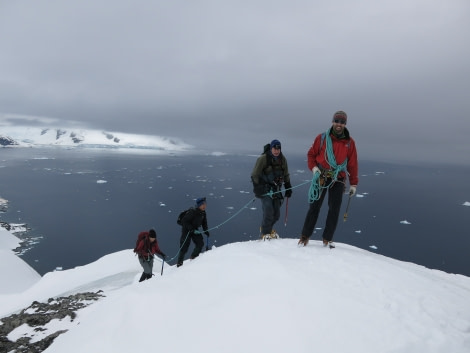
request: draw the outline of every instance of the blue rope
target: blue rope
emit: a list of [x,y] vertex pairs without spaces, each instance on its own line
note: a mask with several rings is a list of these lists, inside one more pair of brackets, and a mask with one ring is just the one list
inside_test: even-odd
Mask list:
[[[252,198],[248,203],[243,206],[234,214],[226,220],[223,222],[211,228],[207,229],[207,231],[210,231],[214,229],[217,229],[230,221],[237,216],[252,203],[256,200],[256,198]],[[175,256],[174,256],[166,261],[168,262],[172,261],[176,259],[179,254],[181,250],[182,246],[181,246]],[[283,191],[277,191],[275,192],[271,191],[267,193],[262,196],[268,196],[272,197],[273,195]],[[311,181],[307,181],[296,186],[290,188],[284,189],[287,190],[297,188],[310,182]],[[183,244],[186,242],[189,236],[190,232],[188,232],[184,241]],[[201,234],[202,233],[198,230],[193,231],[197,234]]]

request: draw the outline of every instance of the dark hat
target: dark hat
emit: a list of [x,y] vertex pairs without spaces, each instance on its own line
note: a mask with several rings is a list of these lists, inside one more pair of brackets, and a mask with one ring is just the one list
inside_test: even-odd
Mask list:
[[273,147],[277,149],[281,149],[281,144],[279,140],[275,139],[271,141],[270,147],[273,148]]
[[333,119],[332,120],[338,119],[342,119],[346,121],[347,121],[347,114],[343,111],[340,110],[340,111],[335,112],[333,116]]
[[154,229],[150,229],[149,232],[149,237],[152,238],[156,238],[156,231]]
[[196,201],[197,208],[198,206],[199,208],[202,204],[206,203],[206,198],[204,197],[200,198],[199,197]]

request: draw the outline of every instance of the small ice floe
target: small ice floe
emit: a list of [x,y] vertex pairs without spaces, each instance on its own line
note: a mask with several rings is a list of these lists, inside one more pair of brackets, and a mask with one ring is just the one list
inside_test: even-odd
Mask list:
[[381,175],[385,174],[385,172],[377,171],[374,173],[377,175]]
[[369,246],[369,247],[375,250],[379,249],[378,248],[377,246],[373,245]]
[[399,222],[402,224],[412,224],[406,220],[403,220]]
[[159,205],[161,207],[166,207],[166,204],[162,202],[160,202]]
[[217,151],[212,151],[210,155],[215,156],[222,156],[226,155],[226,153]]
[[56,267],[54,271],[62,271],[63,269],[63,267],[59,267],[61,266],[57,267]]
[[230,187],[226,187],[223,189],[227,190],[231,190],[234,188]]
[[362,231],[361,230],[357,230],[354,232],[360,234]]
[[228,208],[226,209],[232,210],[235,208],[233,206],[229,206],[225,208]]
[[251,207],[250,210],[256,210],[258,208],[254,207]]
[[470,206],[470,202],[467,201],[463,203],[463,206]]
[[105,180],[97,180],[98,185],[99,184],[103,184],[108,182]]
[[356,197],[361,198],[365,197],[364,196],[364,194],[356,194]]

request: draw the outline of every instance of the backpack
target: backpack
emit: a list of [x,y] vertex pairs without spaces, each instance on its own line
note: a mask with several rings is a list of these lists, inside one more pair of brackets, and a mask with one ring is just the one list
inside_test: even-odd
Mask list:
[[142,239],[144,239],[147,235],[148,237],[148,232],[147,232],[144,231],[139,233],[137,238],[136,243],[134,250],[135,253],[137,253],[137,247]]
[[187,213],[192,209],[192,207],[190,208],[185,210],[180,213],[178,217],[176,222],[178,225],[182,225],[182,220]]

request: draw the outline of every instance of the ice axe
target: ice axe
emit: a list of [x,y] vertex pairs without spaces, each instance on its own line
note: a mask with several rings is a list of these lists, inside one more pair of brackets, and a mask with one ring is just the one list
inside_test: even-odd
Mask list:
[[343,217],[343,221],[346,222],[348,215],[348,211],[350,203],[352,196],[351,194],[348,199],[348,201],[347,205],[346,210]]
[[287,198],[286,203],[286,209],[285,218],[284,225],[287,226],[288,214],[288,204],[289,198]]

